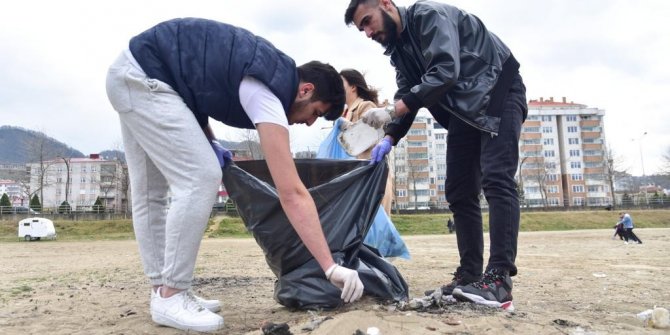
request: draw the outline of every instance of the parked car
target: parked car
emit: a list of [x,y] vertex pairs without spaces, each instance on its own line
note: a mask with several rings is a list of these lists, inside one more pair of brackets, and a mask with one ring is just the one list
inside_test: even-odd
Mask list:
[[40,213],[28,207],[22,206],[16,206],[11,210],[16,214],[26,214],[35,215],[40,214]]

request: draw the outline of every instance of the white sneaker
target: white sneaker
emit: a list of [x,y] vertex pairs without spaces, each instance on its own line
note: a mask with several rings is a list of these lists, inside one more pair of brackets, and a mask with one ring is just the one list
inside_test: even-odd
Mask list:
[[[196,295],[191,292],[191,293],[198,303],[202,306],[214,313],[218,313],[221,309],[221,304],[219,300],[211,299],[212,300],[205,299]],[[152,288],[151,292],[151,296],[152,300],[157,294]]]
[[210,299],[205,299],[196,295],[192,293],[191,293],[198,303],[210,311],[214,313],[220,312],[221,308],[221,304],[219,300],[214,299],[208,300]]
[[150,310],[153,321],[158,324],[175,328],[186,331],[190,330],[202,332],[209,332],[218,330],[222,328],[224,324],[224,318],[212,312],[201,305],[193,294],[188,290],[184,290],[168,298],[161,297],[159,291],[152,295]]

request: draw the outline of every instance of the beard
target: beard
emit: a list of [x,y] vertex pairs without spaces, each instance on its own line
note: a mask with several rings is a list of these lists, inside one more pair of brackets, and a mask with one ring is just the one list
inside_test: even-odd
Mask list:
[[375,38],[375,42],[376,41],[381,44],[384,48],[388,48],[391,46],[395,45],[398,40],[397,31],[397,25],[390,15],[384,11],[380,8],[381,13],[382,17],[383,29],[381,33],[384,33],[383,37],[380,36],[379,39]]
[[305,107],[311,102],[311,98],[310,100],[298,101],[295,102],[291,105],[288,117],[288,120],[290,125],[295,123],[296,121],[292,119],[293,115],[300,114]]

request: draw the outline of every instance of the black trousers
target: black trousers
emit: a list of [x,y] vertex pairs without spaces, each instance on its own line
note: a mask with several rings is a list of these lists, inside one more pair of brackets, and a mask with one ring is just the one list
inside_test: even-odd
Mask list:
[[512,276],[518,272],[515,263],[520,215],[519,201],[515,178],[519,159],[518,154],[518,143],[524,116],[527,110],[525,88],[521,76],[517,75],[507,93],[498,115],[501,116],[498,136],[493,136],[489,133],[483,132],[467,124],[454,115],[450,116],[447,144],[447,178],[445,183],[446,195],[455,222],[458,248],[460,257],[460,265],[457,271],[468,280],[478,280],[481,275],[483,267],[483,226],[479,195],[482,189],[489,206],[490,256],[486,269],[495,268],[509,271]]
[[625,232],[624,236],[626,243],[630,239],[633,241],[641,243],[643,242],[637,237],[633,231],[634,228],[625,228]]

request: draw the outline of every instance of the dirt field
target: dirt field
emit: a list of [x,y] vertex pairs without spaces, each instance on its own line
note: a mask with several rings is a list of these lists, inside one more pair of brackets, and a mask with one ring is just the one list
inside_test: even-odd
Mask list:
[[[514,279],[515,313],[510,313],[461,303],[427,311],[399,311],[368,298],[340,310],[314,313],[287,310],[272,299],[273,277],[254,239],[208,239],[203,242],[197,266],[195,291],[206,297],[222,299],[224,306],[222,311],[226,324],[220,334],[261,334],[258,327],[264,321],[289,323],[294,334],[353,334],[358,328],[365,333],[368,327],[377,327],[385,334],[669,334],[670,330],[645,328],[643,322],[635,318],[636,313],[658,306],[670,309],[670,229],[636,229],[636,233],[645,243],[625,245],[619,240],[611,240],[612,230],[520,233],[518,260],[519,274]],[[153,325],[148,312],[149,288],[142,274],[135,241],[43,242],[0,243],[0,334],[179,334],[183,332]],[[458,262],[454,235],[438,236],[410,236],[405,238],[412,254],[412,261],[398,260],[394,261],[410,286],[412,297],[422,296],[425,289],[438,287],[449,279]],[[314,331],[305,332],[300,329],[313,317],[333,316]]]

